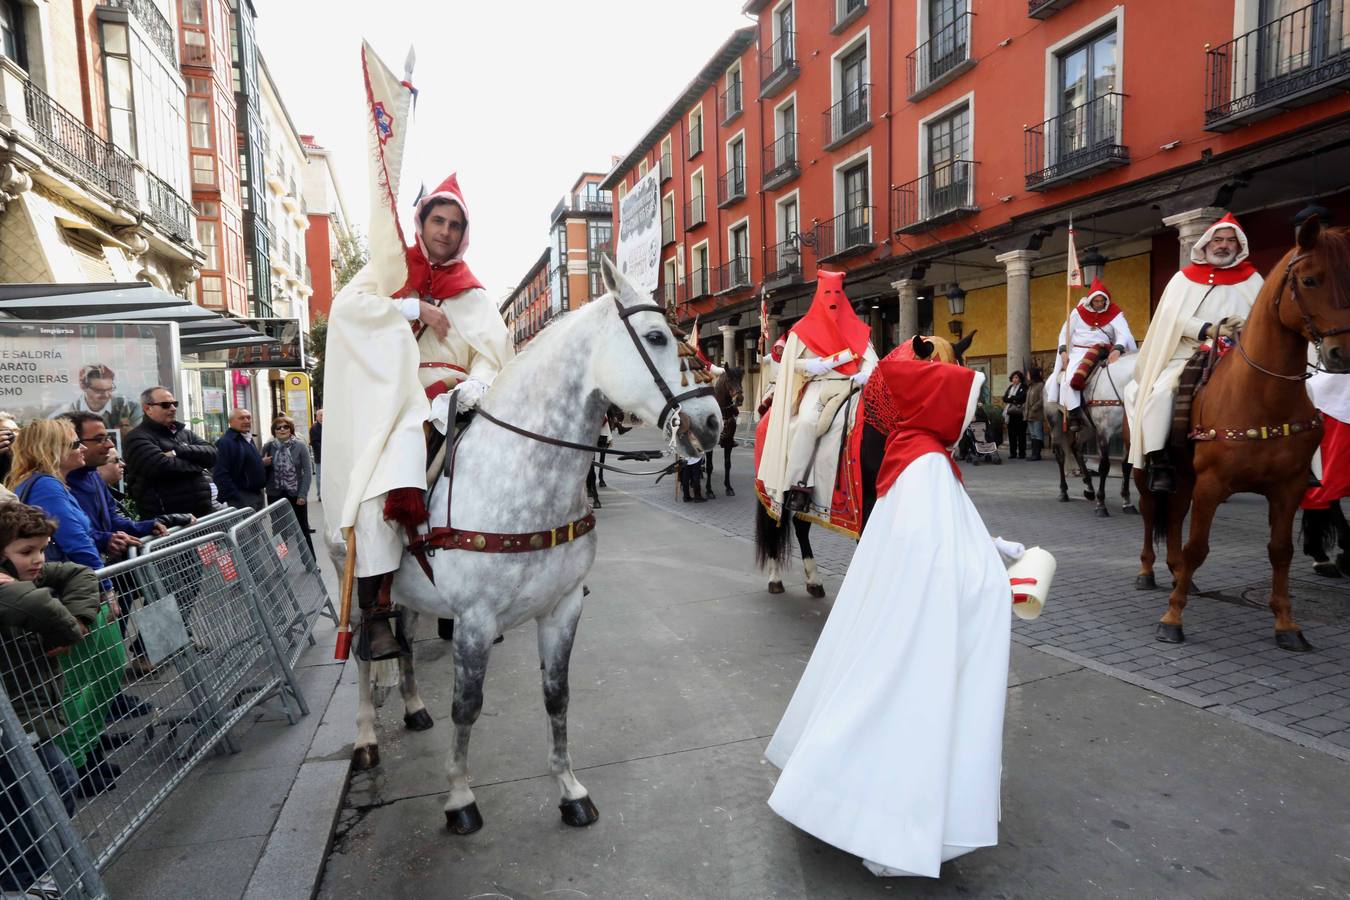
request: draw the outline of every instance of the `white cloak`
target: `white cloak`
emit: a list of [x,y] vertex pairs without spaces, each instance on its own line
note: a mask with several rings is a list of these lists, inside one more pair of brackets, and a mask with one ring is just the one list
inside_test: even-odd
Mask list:
[[1057,353],[1053,375],[1045,387],[1045,399],[1049,402],[1061,403],[1067,409],[1074,409],[1081,405],[1081,392],[1068,388],[1068,382],[1090,347],[1099,344],[1118,345],[1124,347],[1124,353],[1132,353],[1138,348],[1122,310],[1109,323],[1099,328],[1091,326],[1082,319],[1080,311],[1086,303],[1085,299],[1071,311],[1068,323],[1061,328],[1057,347],[1065,347],[1069,358],[1067,367]]
[[[878,867],[935,878],[942,862],[997,841],[1002,760],[1002,735],[1010,646],[1011,594],[1006,569],[980,517],[943,454],[929,453],[912,462],[875,506],[814,652],[764,756],[783,770],[769,801],[775,812],[799,828]],[[972,387],[977,399],[983,378],[977,377]]]

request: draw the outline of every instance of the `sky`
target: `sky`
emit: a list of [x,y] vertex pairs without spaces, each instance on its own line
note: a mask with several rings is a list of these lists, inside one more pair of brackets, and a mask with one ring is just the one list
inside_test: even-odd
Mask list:
[[582,171],[609,172],[612,157],[626,155],[735,29],[752,23],[739,12],[744,0],[500,0],[488,3],[456,0],[256,0],[258,43],[296,128],[332,152],[348,215],[365,228],[369,204],[360,44],[364,37],[397,75],[401,73],[410,43],[417,53],[413,82],[420,92],[414,126],[403,170],[403,186],[435,185],[457,170],[473,226],[466,260],[494,299],[505,298],[549,244],[549,214]]

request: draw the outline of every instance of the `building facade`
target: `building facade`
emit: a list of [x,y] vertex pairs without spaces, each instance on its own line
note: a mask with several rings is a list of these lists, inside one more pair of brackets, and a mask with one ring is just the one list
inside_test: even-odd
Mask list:
[[307,158],[302,185],[303,201],[308,211],[309,227],[305,234],[305,251],[313,293],[309,299],[310,320],[320,314],[328,316],[336,290],[340,243],[352,236],[350,223],[330,152],[318,144],[312,135],[301,135]]
[[607,176],[602,186],[623,192],[650,166],[663,165],[663,218],[668,218],[661,292],[683,320],[700,314],[707,353],[745,363],[755,378],[761,323],[772,336],[806,312],[818,267],[845,270],[849,297],[871,324],[879,351],[916,332],[974,336],[967,359],[986,373],[997,397],[1011,370],[1049,362],[1064,318],[1067,226],[1073,220],[1084,266],[1102,277],[1141,335],[1153,303],[1190,245],[1223,208],[1238,214],[1253,241],[1253,262],[1265,269],[1290,248],[1294,216],[1313,201],[1345,217],[1350,206],[1337,175],[1350,160],[1350,45],[1343,0],[1230,0],[1170,5],[1163,25],[1154,4],[1105,0],[750,0],[744,7],[757,23],[732,35],[643,139]]
[[261,103],[264,141],[266,148],[264,159],[265,191],[260,192],[260,206],[264,197],[273,237],[270,256],[272,316],[299,320],[302,330],[308,331],[310,319],[308,301],[312,291],[306,255],[306,237],[309,221],[301,185],[307,163],[306,151],[264,61],[260,62]]
[[200,272],[204,256],[195,243],[187,164],[184,80],[179,71],[175,17],[152,1],[112,0],[99,4],[76,4],[67,0],[39,4],[0,2],[0,282],[146,282],[184,296]]

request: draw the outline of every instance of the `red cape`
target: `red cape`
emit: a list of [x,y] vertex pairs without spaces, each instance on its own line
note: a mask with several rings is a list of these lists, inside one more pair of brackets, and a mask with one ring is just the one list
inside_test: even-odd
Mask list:
[[1111,300],[1105,310],[1099,312],[1092,310],[1088,305],[1081,305],[1077,307],[1077,311],[1082,321],[1092,328],[1101,328],[1107,325],[1117,316],[1121,314],[1121,309]]
[[[415,295],[432,300],[445,300],[471,289],[483,287],[463,260],[469,241],[469,215],[456,175],[452,173],[436,190],[423,196],[417,203],[415,224],[416,236],[414,246],[405,248],[408,272],[408,280],[396,296],[402,297]],[[423,249],[421,212],[430,202],[447,200],[459,206],[465,218],[465,228],[456,257],[444,264],[431,264]]]
[[881,376],[894,399],[897,416],[896,426],[887,437],[884,457],[877,476],[876,495],[882,497],[912,462],[927,453],[939,453],[947,458],[957,479],[961,479],[960,471],[948,453],[948,448],[959,440],[964,424],[975,374],[973,370],[950,364],[911,360],[882,360],[873,377]]
[[854,359],[847,363],[836,367],[835,371],[845,375],[852,375],[857,373],[871,337],[871,328],[858,318],[842,289],[844,273],[819,271],[816,293],[808,313],[790,329],[812,352],[821,357],[833,356],[845,349],[852,351]]
[[1181,270],[1185,277],[1195,283],[1205,285],[1221,285],[1230,286],[1244,282],[1254,275],[1258,274],[1257,269],[1250,263],[1245,260],[1235,265],[1227,268],[1218,268],[1210,264],[1191,264]]
[[1318,486],[1308,488],[1301,503],[1303,509],[1327,509],[1330,504],[1350,495],[1350,424],[1345,423],[1323,412],[1322,417],[1324,431],[1320,445],[1322,456],[1322,477]]

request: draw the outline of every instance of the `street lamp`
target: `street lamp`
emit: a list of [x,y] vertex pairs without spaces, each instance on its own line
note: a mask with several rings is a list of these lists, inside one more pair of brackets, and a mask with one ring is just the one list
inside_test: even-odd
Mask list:
[[947,301],[950,314],[954,317],[958,317],[964,314],[965,308],[966,292],[959,285],[954,283],[947,292]]
[[1089,285],[1103,274],[1107,260],[1095,247],[1091,247],[1083,256],[1081,260],[1084,281]]

